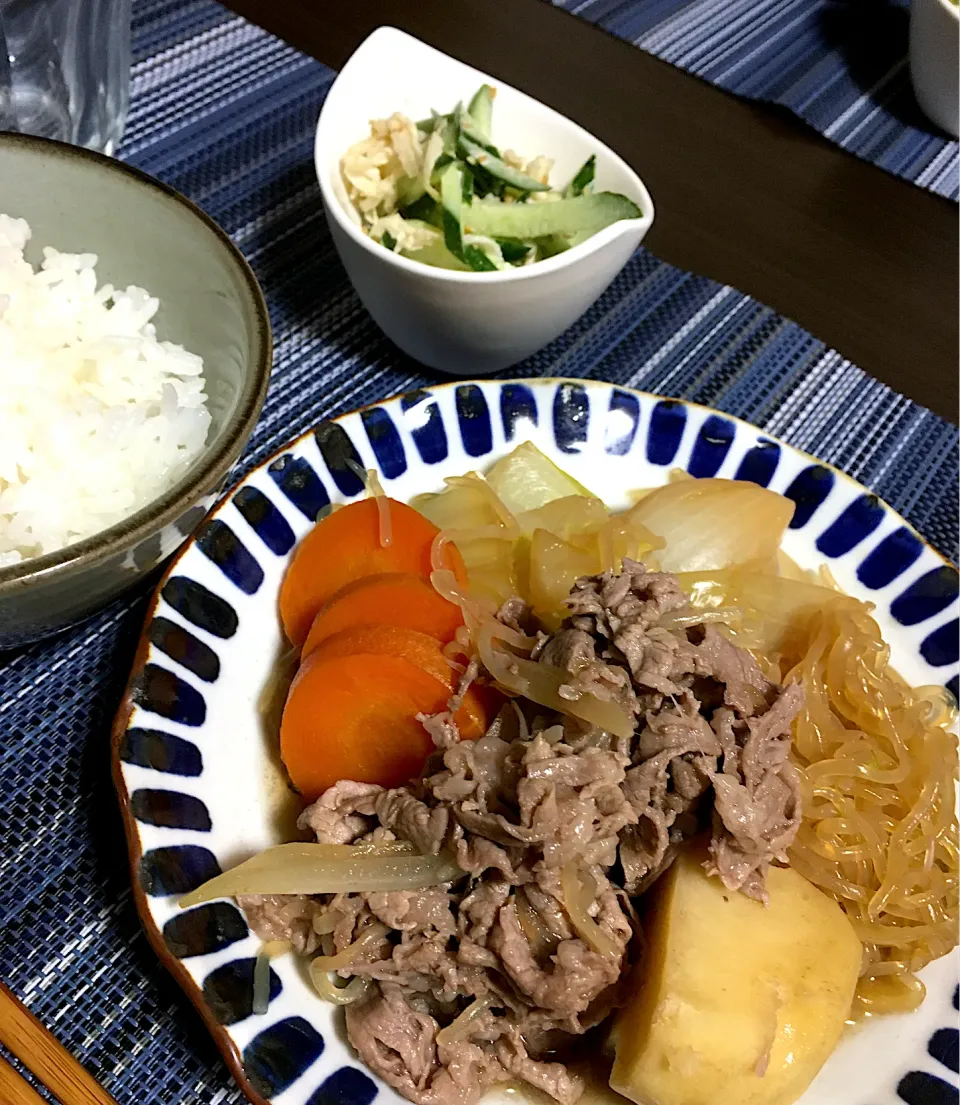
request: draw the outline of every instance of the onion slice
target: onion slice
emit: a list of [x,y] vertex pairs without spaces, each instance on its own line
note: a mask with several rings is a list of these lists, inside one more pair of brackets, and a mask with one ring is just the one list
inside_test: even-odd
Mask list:
[[251,894],[313,894],[411,890],[439,885],[459,879],[464,873],[451,856],[444,854],[427,856],[366,851],[353,846],[312,843],[290,843],[269,848],[237,866],[213,878],[179,900],[180,907],[185,908],[220,898]]
[[289,941],[271,941],[262,945],[255,959],[253,978],[253,989],[251,1010],[254,1015],[262,1015],[266,1013],[269,1005],[270,997],[270,960],[275,955],[283,954],[291,948]]
[[560,687],[571,687],[575,678],[563,669],[533,661],[496,648],[493,640],[509,640],[509,634],[516,638],[522,636],[491,619],[483,625],[478,636],[478,653],[484,666],[499,685],[538,704],[585,721],[620,737],[631,737],[636,726],[631,716],[613,701],[604,700],[586,692],[573,699],[560,694]]
[[362,977],[354,977],[344,986],[337,985],[329,973],[316,967],[312,961],[309,970],[311,981],[318,995],[324,1000],[336,1005],[347,1005],[364,999],[372,988],[372,980]]
[[794,511],[794,503],[785,497],[748,481],[704,478],[677,481],[656,489],[643,497],[627,516],[664,540],[665,546],[658,555],[661,570],[671,572],[710,571],[727,568],[758,560],[767,562],[774,571],[781,539]]
[[441,1029],[436,1036],[436,1046],[443,1046],[451,1044],[468,1037],[472,1022],[494,1005],[494,997],[490,994],[475,1000],[468,1006],[448,1025]]
[[[608,959],[619,961],[622,957],[623,951],[614,938],[591,918],[588,911],[591,903],[595,900],[596,888],[594,881],[575,861],[563,866],[560,871],[560,881],[564,899],[564,904],[571,923],[580,938],[594,951]],[[589,887],[584,879],[589,880]]]
[[315,966],[318,971],[331,971],[343,969],[349,967],[363,952],[381,942],[388,933],[387,925],[377,922],[367,927],[357,939],[337,953],[329,956],[319,955],[312,960],[311,969]]
[[529,944],[534,958],[539,961],[554,953],[558,944],[559,940],[545,925],[537,912],[530,903],[526,893],[521,890],[515,896],[515,905],[518,921]]

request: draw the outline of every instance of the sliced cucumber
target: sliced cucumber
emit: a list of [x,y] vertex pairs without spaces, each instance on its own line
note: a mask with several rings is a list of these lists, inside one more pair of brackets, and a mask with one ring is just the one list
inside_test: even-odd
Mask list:
[[531,243],[520,241],[516,239],[497,238],[496,241],[500,248],[504,261],[508,263],[514,263],[523,262],[527,257],[532,247]]
[[493,264],[496,269],[500,270],[504,269],[506,265],[500,245],[495,239],[482,236],[464,235],[464,250],[471,246],[479,248]]
[[465,225],[470,232],[489,236],[528,239],[541,238],[555,234],[571,235],[583,233],[591,235],[617,221],[642,217],[642,212],[630,199],[615,193],[604,192],[591,195],[583,195],[547,203],[509,204],[491,201],[472,205]]
[[435,188],[439,187],[439,180],[442,172],[451,162],[456,160],[456,158],[445,153],[441,153],[434,164],[431,176],[431,185]]
[[400,213],[405,220],[420,220],[438,229],[442,229],[443,223],[443,216],[442,207],[430,196],[425,194],[413,203],[401,209]]
[[381,240],[382,244],[389,250],[393,252],[396,248],[396,241],[392,234],[388,231],[384,231]]
[[484,146],[472,141],[462,130],[458,142],[458,150],[467,161],[482,168],[488,173],[512,187],[524,192],[548,191],[550,187],[510,166]]
[[592,185],[595,177],[596,163],[596,155],[591,155],[570,181],[564,191],[564,196],[569,197],[579,196]]
[[537,245],[540,251],[541,258],[545,259],[566,251],[571,247],[571,238],[559,234],[553,234],[537,239]]
[[397,204],[399,208],[405,208],[417,202],[425,193],[426,189],[423,180],[419,177],[402,176],[397,183]]
[[444,269],[460,271],[470,271],[470,265],[460,260],[446,248],[442,238],[438,233],[435,242],[416,250],[404,250],[401,255],[409,259]]
[[474,192],[475,198],[482,198],[488,195],[492,195],[497,198],[503,198],[506,188],[504,182],[494,177],[478,165],[471,166],[474,179]]
[[457,117],[457,113],[444,117],[443,136],[443,155],[451,159],[456,157],[456,151],[459,129],[456,121]]
[[463,156],[460,143],[462,139],[466,139],[495,157],[501,156],[499,150],[484,137],[475,127],[468,114],[461,114],[456,121],[458,130],[457,145],[458,153]]
[[431,134],[450,117],[442,115],[432,109],[430,118],[418,121],[415,125],[418,130],[427,135]]
[[496,271],[498,267],[490,257],[477,245],[466,245],[463,251],[465,261],[473,271]]
[[472,171],[466,165],[462,165],[460,169],[462,177],[461,192],[463,205],[469,205],[472,203],[474,192],[474,179]]
[[460,257],[463,253],[463,200],[464,174],[459,162],[453,162],[444,169],[440,178],[440,192],[443,211],[443,229],[445,245],[455,256]]
[[477,132],[485,142],[490,142],[492,138],[492,111],[495,92],[489,85],[483,84],[474,95],[469,104],[467,110]]

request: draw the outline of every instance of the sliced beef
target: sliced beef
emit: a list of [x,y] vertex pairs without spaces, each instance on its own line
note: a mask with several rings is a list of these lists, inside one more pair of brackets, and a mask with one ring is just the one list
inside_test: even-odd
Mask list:
[[264,942],[289,942],[296,953],[302,955],[311,955],[317,951],[320,945],[320,936],[314,931],[313,923],[318,907],[316,900],[305,895],[243,895],[237,899],[251,927]]
[[437,1068],[435,1037],[439,1026],[434,1018],[411,1007],[402,988],[394,983],[382,983],[371,999],[346,1006],[346,1021],[349,1038],[361,1059],[386,1082],[412,1101],[431,1105],[435,1101],[450,1105],[457,1101],[468,1101],[470,1096],[434,1098],[429,1093],[430,1080]]
[[314,832],[317,842],[335,844],[351,844],[371,830],[376,816],[375,801],[384,788],[375,785],[344,780],[327,789],[320,797],[300,815],[297,827]]
[[445,938],[455,934],[456,924],[449,892],[439,888],[429,888],[421,890],[367,893],[366,899],[369,909],[377,919],[391,928],[403,932],[434,932]]
[[571,1074],[563,1063],[534,1060],[528,1053],[522,1028],[519,1026],[498,1038],[495,1051],[497,1058],[510,1077],[525,1082],[558,1101],[563,1105],[573,1105],[583,1092],[583,1083],[579,1076]]
[[704,629],[702,639],[696,647],[695,663],[697,672],[712,679],[722,687],[723,702],[744,717],[766,712],[771,694],[776,694],[776,689],[764,676],[755,660],[748,651],[735,645],[714,627],[709,626]]
[[[471,1105],[490,1084],[521,1078],[566,1105],[572,1105],[583,1087],[552,1054],[565,1041],[588,1030],[621,1002],[637,929],[631,900],[664,870],[687,838],[709,828],[711,869],[730,887],[762,899],[769,863],[782,860],[800,822],[799,792],[788,760],[790,723],[803,703],[800,689],[770,684],[751,657],[710,625],[679,630],[668,617],[688,604],[674,577],[626,560],[623,572],[580,579],[569,596],[570,616],[557,632],[538,636],[530,658],[567,673],[560,695],[592,694],[619,703],[636,721],[632,735],[616,737],[584,722],[518,700],[507,703],[485,737],[462,742],[452,717],[459,703],[455,695],[446,711],[421,719],[437,746],[420,779],[393,790],[343,780],[303,813],[299,824],[327,843],[406,840],[421,854],[452,853],[465,875],[449,886],[406,891],[328,895],[310,899],[256,899],[243,902],[258,932],[293,939],[302,951],[341,952],[363,936],[362,949],[340,973],[369,980],[367,998],[346,1008],[347,1032],[362,1061],[417,1105]],[[501,608],[500,620],[530,636],[530,613],[518,599]],[[478,675],[473,663],[463,675],[458,694]]]
[[[673,577],[625,560],[623,572],[578,580],[568,601],[572,615],[563,628],[538,646],[538,658],[567,668],[579,689],[616,686],[628,672],[640,721],[623,789],[639,819],[619,834],[619,853],[627,891],[637,894],[668,866],[682,841],[702,827],[705,807],[712,807],[711,869],[728,887],[765,901],[764,876],[772,860],[783,860],[800,824],[800,804],[795,775],[788,762],[791,724],[802,706],[802,689],[795,684],[782,689],[766,679],[753,657],[709,624],[687,633],[675,632],[659,624],[661,617],[683,608],[687,601]],[[619,694],[620,704],[630,704],[626,692]]]
[[793,841],[801,821],[801,801],[796,771],[788,761],[791,722],[803,705],[802,689],[796,684],[787,686],[764,714],[730,725],[737,740],[736,746],[723,760],[723,773],[714,778],[713,837],[710,844],[711,870],[719,875],[727,887],[740,890],[761,901],[766,901],[764,878],[772,860],[786,863],[786,850]]

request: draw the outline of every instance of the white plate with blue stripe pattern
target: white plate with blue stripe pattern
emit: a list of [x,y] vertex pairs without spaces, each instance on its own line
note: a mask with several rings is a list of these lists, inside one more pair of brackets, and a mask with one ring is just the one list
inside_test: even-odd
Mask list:
[[[913,684],[944,683],[958,690],[958,574],[885,504],[850,478],[729,415],[596,381],[532,380],[459,383],[408,394],[323,423],[246,476],[177,556],[153,598],[129,686],[113,732],[114,773],[126,823],[138,910],[152,945],[201,1012],[244,1092],[255,1105],[367,1105],[401,1100],[361,1067],[344,1038],[337,1011],[314,996],[303,968],[290,954],[273,961],[269,1010],[252,1015],[252,972],[259,944],[234,903],[221,901],[180,912],[176,899],[213,875],[285,837],[290,796],[261,718],[260,703],[283,645],[277,610],[277,593],[293,547],[327,503],[348,501],[363,493],[352,464],[378,469],[388,494],[401,500],[441,488],[444,477],[486,467],[527,438],[613,507],[626,506],[630,490],[665,483],[672,467],[694,474],[751,480],[791,497],[797,508],[783,547],[804,568],[827,564],[843,589],[874,604],[896,668]],[[947,956],[922,972],[929,994],[918,1013],[877,1019],[848,1034],[802,1101],[806,1105],[943,1105],[957,1098],[956,958]]]

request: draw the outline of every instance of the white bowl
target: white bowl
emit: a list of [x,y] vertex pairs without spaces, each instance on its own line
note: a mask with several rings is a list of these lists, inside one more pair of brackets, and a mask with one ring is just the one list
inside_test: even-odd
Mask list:
[[912,0],[909,51],[911,77],[915,95],[921,109],[934,123],[956,138],[960,130],[960,95],[958,91],[958,62],[960,58],[960,8],[949,0]]
[[[400,348],[426,365],[453,375],[474,376],[502,369],[539,350],[574,322],[605,290],[640,243],[653,221],[653,203],[641,180],[621,158],[579,126],[530,97],[392,27],[380,27],[365,40],[346,63],[327,96],[317,124],[315,162],[327,218],[336,247],[354,287],[375,321]],[[530,157],[541,154],[555,159],[551,182],[565,184],[591,153],[597,155],[596,188],[625,194],[641,208],[642,218],[614,223],[572,250],[530,266],[493,273],[463,273],[435,268],[400,257],[365,236],[348,201],[338,166],[344,151],[369,133],[369,121],[399,111],[414,119],[429,116],[431,107],[443,112],[468,99],[484,81],[497,89],[492,133],[495,143]]]

